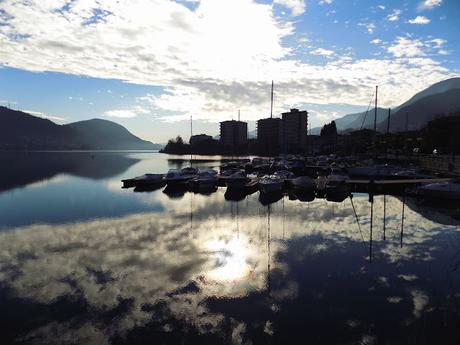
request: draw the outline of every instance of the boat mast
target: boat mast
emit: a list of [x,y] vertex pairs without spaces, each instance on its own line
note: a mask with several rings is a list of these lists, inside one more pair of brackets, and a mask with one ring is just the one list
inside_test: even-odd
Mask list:
[[374,132],[376,132],[377,113],[377,109],[378,93],[378,86],[376,86],[375,104],[374,119]]
[[192,120],[192,115],[190,115],[190,138],[189,142],[190,146],[190,165],[192,168],[192,160],[193,156],[192,149],[190,141],[192,137],[193,133],[193,129],[192,125],[193,127]]
[[273,93],[274,83],[272,79],[271,90],[271,107],[270,118],[273,118]]

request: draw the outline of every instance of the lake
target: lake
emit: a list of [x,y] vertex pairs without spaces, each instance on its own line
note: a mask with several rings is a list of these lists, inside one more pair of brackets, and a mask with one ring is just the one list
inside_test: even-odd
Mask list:
[[[460,235],[458,209],[433,207],[413,199],[394,196],[374,196],[372,204],[367,194],[356,194],[340,203],[317,199],[305,203],[286,196],[268,205],[259,201],[259,191],[236,201],[228,200],[223,187],[211,194],[165,193],[163,189],[149,192],[135,192],[131,189],[122,189],[120,180],[149,172],[158,173],[188,165],[187,158],[144,152],[39,152],[35,153],[0,153],[0,323],[2,343],[63,344],[460,344]],[[219,167],[219,157],[197,157],[196,166]]]

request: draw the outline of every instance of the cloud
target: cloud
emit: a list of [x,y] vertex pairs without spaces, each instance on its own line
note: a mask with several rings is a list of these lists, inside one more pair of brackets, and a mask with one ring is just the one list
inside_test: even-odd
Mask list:
[[377,44],[375,45],[382,43],[382,40],[380,39],[374,39],[369,42],[372,44]]
[[41,112],[30,110],[20,110],[22,111],[29,114],[45,119],[53,120],[56,121],[61,122],[66,120],[66,118],[64,117],[50,115],[43,112]]
[[402,11],[398,9],[394,9],[393,12],[388,15],[387,18],[388,21],[398,21],[400,18],[400,14],[401,16]]
[[318,48],[310,52],[310,54],[315,55],[329,57],[334,55],[334,51],[322,48]]
[[[275,17],[272,5],[263,4],[250,0],[202,0],[191,9],[178,2],[159,0],[147,0],[107,2],[92,0],[75,0],[66,5],[66,1],[46,2],[35,0],[27,3],[5,0],[0,3],[0,12],[5,25],[0,25],[0,65],[38,72],[49,71],[108,79],[116,79],[130,83],[162,87],[158,93],[145,95],[145,104],[137,104],[142,108],[155,110],[155,116],[165,121],[180,121],[191,117],[213,122],[231,118],[239,108],[248,120],[254,120],[270,111],[270,80],[275,79],[275,113],[307,103],[345,103],[355,105],[368,104],[368,85],[374,85],[376,80],[384,87],[391,102],[398,103],[429,84],[450,77],[453,73],[432,58],[419,54],[397,53],[398,46],[388,52],[405,58],[400,60],[369,58],[356,59],[336,52],[332,54],[325,49],[316,50],[329,58],[315,64],[293,54],[293,49],[285,44],[295,33],[295,23]],[[103,116],[132,117],[147,113],[131,107],[108,110]],[[362,23],[370,34],[376,26],[371,23]],[[400,82],[395,82],[393,75],[398,75]]]
[[378,5],[377,7],[382,10],[385,10],[386,7],[383,5]]
[[417,24],[422,25],[430,23],[430,19],[424,16],[418,16],[413,19],[409,20],[408,23],[413,24]]
[[321,5],[326,4],[330,4],[335,0],[320,0],[319,3]]
[[150,111],[140,106],[130,108],[126,109],[116,109],[103,112],[103,116],[107,117],[124,118],[132,118],[136,117],[141,114],[148,114],[151,112]]
[[365,27],[370,35],[371,34],[374,32],[374,31],[376,27],[374,23],[358,23],[358,26],[363,27]]
[[401,37],[400,35],[392,45],[387,48],[389,53],[393,54],[393,56],[398,58],[403,57],[411,57],[424,56],[426,55],[423,49],[425,45],[421,40],[406,38],[408,37]]
[[274,3],[282,5],[290,9],[293,16],[298,16],[305,12],[306,7],[305,2],[304,0],[274,0]]
[[417,8],[420,10],[429,10],[442,5],[442,0],[425,0],[421,2],[420,2]]

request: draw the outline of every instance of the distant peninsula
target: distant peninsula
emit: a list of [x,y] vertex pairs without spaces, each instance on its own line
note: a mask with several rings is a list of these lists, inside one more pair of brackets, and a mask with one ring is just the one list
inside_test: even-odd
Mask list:
[[62,125],[57,124],[47,119],[40,118],[24,112],[0,106],[0,150],[159,150],[164,146],[143,140],[129,132],[125,127],[111,121],[99,119],[94,119]]

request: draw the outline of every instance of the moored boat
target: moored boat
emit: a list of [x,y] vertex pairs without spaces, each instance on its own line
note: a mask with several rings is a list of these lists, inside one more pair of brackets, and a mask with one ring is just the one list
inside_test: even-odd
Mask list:
[[292,186],[295,191],[304,192],[313,192],[315,189],[316,185],[314,180],[307,176],[303,176],[292,179],[291,182]]
[[264,177],[260,179],[258,183],[260,191],[267,194],[272,193],[277,193],[282,192],[284,183],[284,180],[279,177],[275,175],[270,175]]
[[244,171],[237,171],[230,175],[225,177],[225,183],[228,189],[243,189],[248,181],[249,181],[249,179]]
[[448,200],[460,200],[460,180],[454,180],[456,181],[434,183],[421,186],[415,188],[414,193],[418,196],[420,196],[428,198],[432,198]]
[[143,187],[160,185],[164,183],[163,176],[163,174],[146,174],[133,178],[120,180],[123,184],[123,188],[129,188],[139,186]]
[[185,171],[174,169],[170,169],[166,175],[165,174],[164,181],[169,185],[183,185],[187,183],[197,175],[193,174],[189,174],[184,172]]

